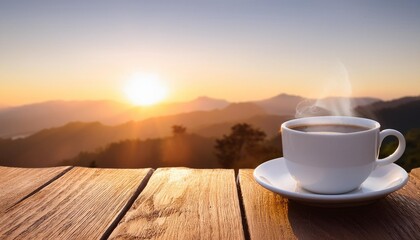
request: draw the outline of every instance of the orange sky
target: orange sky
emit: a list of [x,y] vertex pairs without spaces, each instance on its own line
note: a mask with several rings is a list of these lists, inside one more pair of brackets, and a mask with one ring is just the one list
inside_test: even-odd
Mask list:
[[123,90],[128,78],[135,73],[157,74],[168,87],[169,92],[165,101],[186,101],[203,95],[235,101],[243,101],[267,98],[282,93],[286,93],[312,97],[323,97],[329,95],[369,96],[387,99],[420,94],[420,19],[418,3],[395,4],[390,2],[364,3],[333,3],[326,1],[308,4],[289,2],[276,4],[271,1],[247,2],[239,6],[233,2],[201,1],[194,3],[157,3],[130,1],[124,6],[113,3],[98,4],[75,1],[64,3],[39,2],[26,4],[0,3],[0,53],[0,105],[15,105],[57,99],[69,100],[92,99],[107,99],[128,102]]

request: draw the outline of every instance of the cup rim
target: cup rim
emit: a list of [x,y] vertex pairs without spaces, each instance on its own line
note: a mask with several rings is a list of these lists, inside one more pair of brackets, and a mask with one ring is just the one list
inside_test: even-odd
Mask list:
[[[298,118],[286,121],[281,126],[281,131],[286,130],[296,134],[310,135],[329,136],[327,135],[342,136],[355,135],[365,133],[372,131],[375,131],[381,127],[377,121],[370,119],[358,117],[346,116],[318,116],[316,117],[310,117]],[[355,132],[345,133],[338,133],[330,134],[311,132],[304,132],[292,129],[291,126],[300,124],[300,125],[304,124],[313,125],[321,123],[330,124],[334,124],[341,125],[348,124],[365,127],[367,127],[370,129]]]

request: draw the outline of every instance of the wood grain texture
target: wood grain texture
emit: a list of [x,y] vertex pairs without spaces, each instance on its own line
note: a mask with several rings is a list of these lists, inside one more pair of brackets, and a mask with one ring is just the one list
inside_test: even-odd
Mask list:
[[74,168],[64,175],[27,199],[15,205],[0,216],[0,239],[97,239],[102,237],[104,233],[117,217],[144,180],[150,175],[152,170],[148,169],[102,169]]
[[291,239],[295,238],[302,239],[420,239],[420,169],[414,169],[410,174],[409,183],[402,189],[372,204],[364,206],[347,208],[320,208],[303,205],[293,201],[289,201],[264,189],[255,182],[252,175],[253,170],[240,170],[239,179],[245,211],[251,239]]
[[0,166],[0,213],[1,213],[37,190],[70,168],[70,167],[39,168],[24,168],[4,167]]
[[249,234],[251,239],[262,239],[266,240],[275,239],[296,239],[293,230],[288,218],[288,199],[284,198],[279,195],[260,187],[254,180],[253,175],[253,170],[247,169],[245,170],[239,170],[238,180],[240,187],[242,196],[241,196],[243,203]]
[[234,174],[234,170],[198,170],[179,168],[173,169],[158,169],[153,175],[145,188],[110,237],[110,239],[236,239],[244,239],[240,208]]

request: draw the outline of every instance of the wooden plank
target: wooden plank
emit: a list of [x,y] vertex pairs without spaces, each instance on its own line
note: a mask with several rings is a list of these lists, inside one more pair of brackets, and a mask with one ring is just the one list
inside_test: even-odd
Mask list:
[[293,232],[293,230],[288,218],[288,200],[261,187],[253,180],[253,170],[248,169],[244,170],[240,169],[238,177],[241,192],[245,215],[248,227],[249,234],[251,239],[294,239],[296,238]]
[[0,218],[0,239],[97,239],[102,237],[108,229],[113,227],[118,220],[126,205],[133,201],[151,173],[152,169],[104,169],[74,168],[63,176],[30,197],[9,209]]
[[259,186],[254,180],[252,174],[254,170],[239,170],[239,180],[247,222],[251,239],[291,239],[295,238],[302,239],[420,239],[420,169],[411,171],[409,183],[402,189],[372,204],[365,206],[346,208],[320,208],[303,205],[293,201],[289,201]]
[[153,175],[145,188],[110,237],[110,239],[244,239],[238,195],[233,170],[223,170],[219,169],[207,170],[176,168],[169,169],[159,169]]
[[24,168],[4,167],[0,166],[0,213],[4,212],[7,209],[23,199],[41,188],[56,178],[61,175],[71,167],[38,168]]

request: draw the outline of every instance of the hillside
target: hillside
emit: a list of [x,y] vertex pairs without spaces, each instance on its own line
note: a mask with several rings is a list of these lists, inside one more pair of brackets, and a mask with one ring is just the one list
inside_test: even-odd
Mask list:
[[[43,129],[62,126],[70,122],[99,122],[108,125],[116,125],[131,121],[140,121],[152,118],[204,111],[221,110],[232,104],[225,100],[206,97],[200,97],[191,101],[161,104],[151,107],[137,107],[112,101],[52,101],[25,105],[0,109],[0,137],[5,138],[19,138],[27,136]],[[239,103],[237,104],[253,104],[268,114],[282,116],[295,116],[296,108],[298,104],[306,101],[311,101],[316,102],[312,99],[304,99],[303,97],[284,94],[281,94],[274,97],[262,100]],[[327,98],[316,101],[322,107],[334,106],[338,102],[342,102],[344,98]],[[370,98],[351,98],[352,107],[364,105],[379,100]]]
[[112,101],[52,101],[13,107],[5,109],[0,109],[0,137],[4,138],[28,135],[46,128],[58,127],[70,122],[94,122],[98,121],[104,124],[115,125],[130,121],[142,120],[153,117],[176,114],[195,111],[207,111],[226,107],[229,103],[224,100],[214,99],[205,97],[201,97],[192,101],[166,104],[159,105],[152,108],[142,107],[137,107]]
[[268,99],[252,102],[259,106],[263,108],[267,113],[275,115],[285,115],[294,116],[296,111],[296,107],[299,103],[303,101],[304,99],[303,97],[285,94],[281,94],[274,97]]
[[[262,115],[266,114],[264,110],[252,103],[234,103],[225,108],[220,110],[204,111],[198,111],[189,113],[185,113],[176,115],[153,118],[139,122],[139,124],[144,130],[141,134],[141,138],[160,136],[168,136],[171,132],[171,126],[176,125],[182,125],[190,129],[196,129],[203,126],[226,122],[238,121],[258,115]],[[159,134],[152,136],[153,133]]]
[[118,134],[117,128],[105,126],[99,123],[71,123],[59,128],[46,129],[26,138],[13,140],[7,139],[0,142],[0,164],[8,166],[42,167],[51,166],[56,166],[61,159],[76,155],[79,151],[93,150],[110,142],[121,139],[115,134]]
[[184,134],[179,136],[171,137],[160,139],[136,140],[126,140],[114,143],[99,151],[89,153],[85,152],[80,154],[76,157],[63,162],[64,165],[92,166],[120,168],[142,168],[149,167],[153,168],[164,167],[179,167],[204,168],[220,168],[221,166],[214,154],[214,139],[202,137],[197,135],[188,134]]
[[402,105],[419,100],[420,100],[420,96],[408,96],[406,97],[395,99],[388,101],[378,101],[366,107],[374,111],[377,111],[385,109],[395,108]]
[[[64,165],[71,165],[97,167],[143,168],[148,167],[156,168],[161,167],[176,167],[180,166],[198,168],[217,168],[222,167],[220,162],[215,156],[215,139],[202,137],[194,134],[181,134],[177,136],[160,139],[136,140],[126,140],[113,143],[102,149],[92,152],[82,152],[76,157],[63,162]],[[279,134],[264,141],[261,150],[257,155],[248,155],[239,161],[231,163],[235,169],[242,168],[254,168],[262,162],[278,157],[282,155],[281,137]],[[412,129],[405,134],[407,145],[406,151],[403,155],[396,163],[408,171],[414,168],[420,167],[420,128]],[[381,148],[380,155],[381,158],[388,156],[395,151],[397,146],[396,142],[385,143]]]
[[[406,149],[404,153],[400,159],[394,162],[404,168],[406,171],[410,171],[411,169],[420,167],[420,128],[409,129],[405,135],[406,143]],[[390,155],[396,150],[397,146],[397,141],[391,141],[385,144],[381,148],[380,157],[382,158]]]
[[381,123],[382,129],[387,128],[393,128],[400,131],[404,133],[411,129],[420,127],[420,121],[417,119],[420,119],[420,97],[404,97],[406,98],[397,99],[389,101],[383,101],[379,102],[369,105],[357,108],[356,111],[362,116],[374,119]]
[[10,106],[4,104],[0,104],[0,111],[4,111],[6,109],[10,107]]
[[135,116],[137,120],[147,119],[146,118],[162,116],[193,112],[196,111],[208,111],[218,109],[222,109],[228,106],[231,103],[222,99],[218,99],[202,96],[190,101],[185,102],[167,103],[158,105],[150,108],[146,107],[141,107],[133,108],[131,112],[127,117]]
[[[297,109],[298,105],[302,103],[310,103],[319,108],[323,108],[325,112],[333,112],[338,108],[349,108],[348,110],[351,110],[357,107],[369,105],[380,101],[381,100],[376,98],[362,97],[345,98],[343,97],[328,97],[319,99],[315,99],[305,98],[298,96],[285,94],[281,94],[274,97],[267,99],[259,101],[254,101],[253,103],[263,108],[267,113],[275,115],[290,116],[295,116]],[[348,109],[340,109],[342,110],[346,110]]]
[[[39,167],[56,166],[62,163],[63,159],[72,159],[81,152],[91,152],[105,147],[109,144],[129,139],[141,139],[139,140],[163,138],[172,136],[172,125],[181,125],[186,127],[188,133],[195,134],[208,138],[218,138],[229,132],[231,127],[237,123],[248,123],[264,131],[268,137],[278,136],[278,130],[282,122],[292,118],[291,116],[281,116],[268,114],[260,107],[252,103],[237,103],[222,109],[207,111],[198,111],[167,116],[157,117],[141,121],[132,121],[122,124],[110,126],[97,122],[86,123],[82,122],[73,122],[60,127],[45,129],[25,138],[15,140],[0,138],[0,165],[13,166]],[[357,108],[358,112],[362,115],[366,113],[373,115],[382,124],[383,128],[394,128],[405,133],[409,129],[420,127],[419,122],[414,120],[420,118],[420,99],[411,97],[409,102],[396,100],[382,103],[379,109],[377,103]],[[388,103],[390,107],[385,107]]]
[[42,129],[63,125],[69,122],[76,121],[83,121],[87,122],[100,120],[102,122],[111,124],[118,120],[118,116],[130,106],[110,101],[52,101],[47,102],[27,105],[5,109],[6,110],[0,112],[0,137],[8,137],[17,135],[33,133]]
[[219,137],[229,132],[231,127],[236,124],[245,122],[260,129],[266,133],[268,137],[276,136],[279,132],[281,124],[286,121],[294,118],[290,116],[264,115],[258,115],[250,118],[244,119],[238,121],[234,121],[215,124],[201,127],[197,129],[193,129],[192,132],[202,136],[209,137]]
[[242,103],[240,104],[233,104],[221,110],[203,111],[187,113],[150,119],[136,122],[132,121],[124,124],[113,126],[107,126],[97,122],[89,123],[75,122],[67,124],[61,127],[46,129],[25,138],[13,140],[9,139],[4,139],[0,141],[0,165],[37,167],[44,166],[56,166],[61,160],[73,157],[82,151],[91,151],[110,143],[127,139],[141,139],[166,137],[172,135],[172,125],[182,125],[190,129],[196,129],[202,126],[225,122],[239,121],[257,115],[264,114],[264,111],[252,104],[248,103]]

